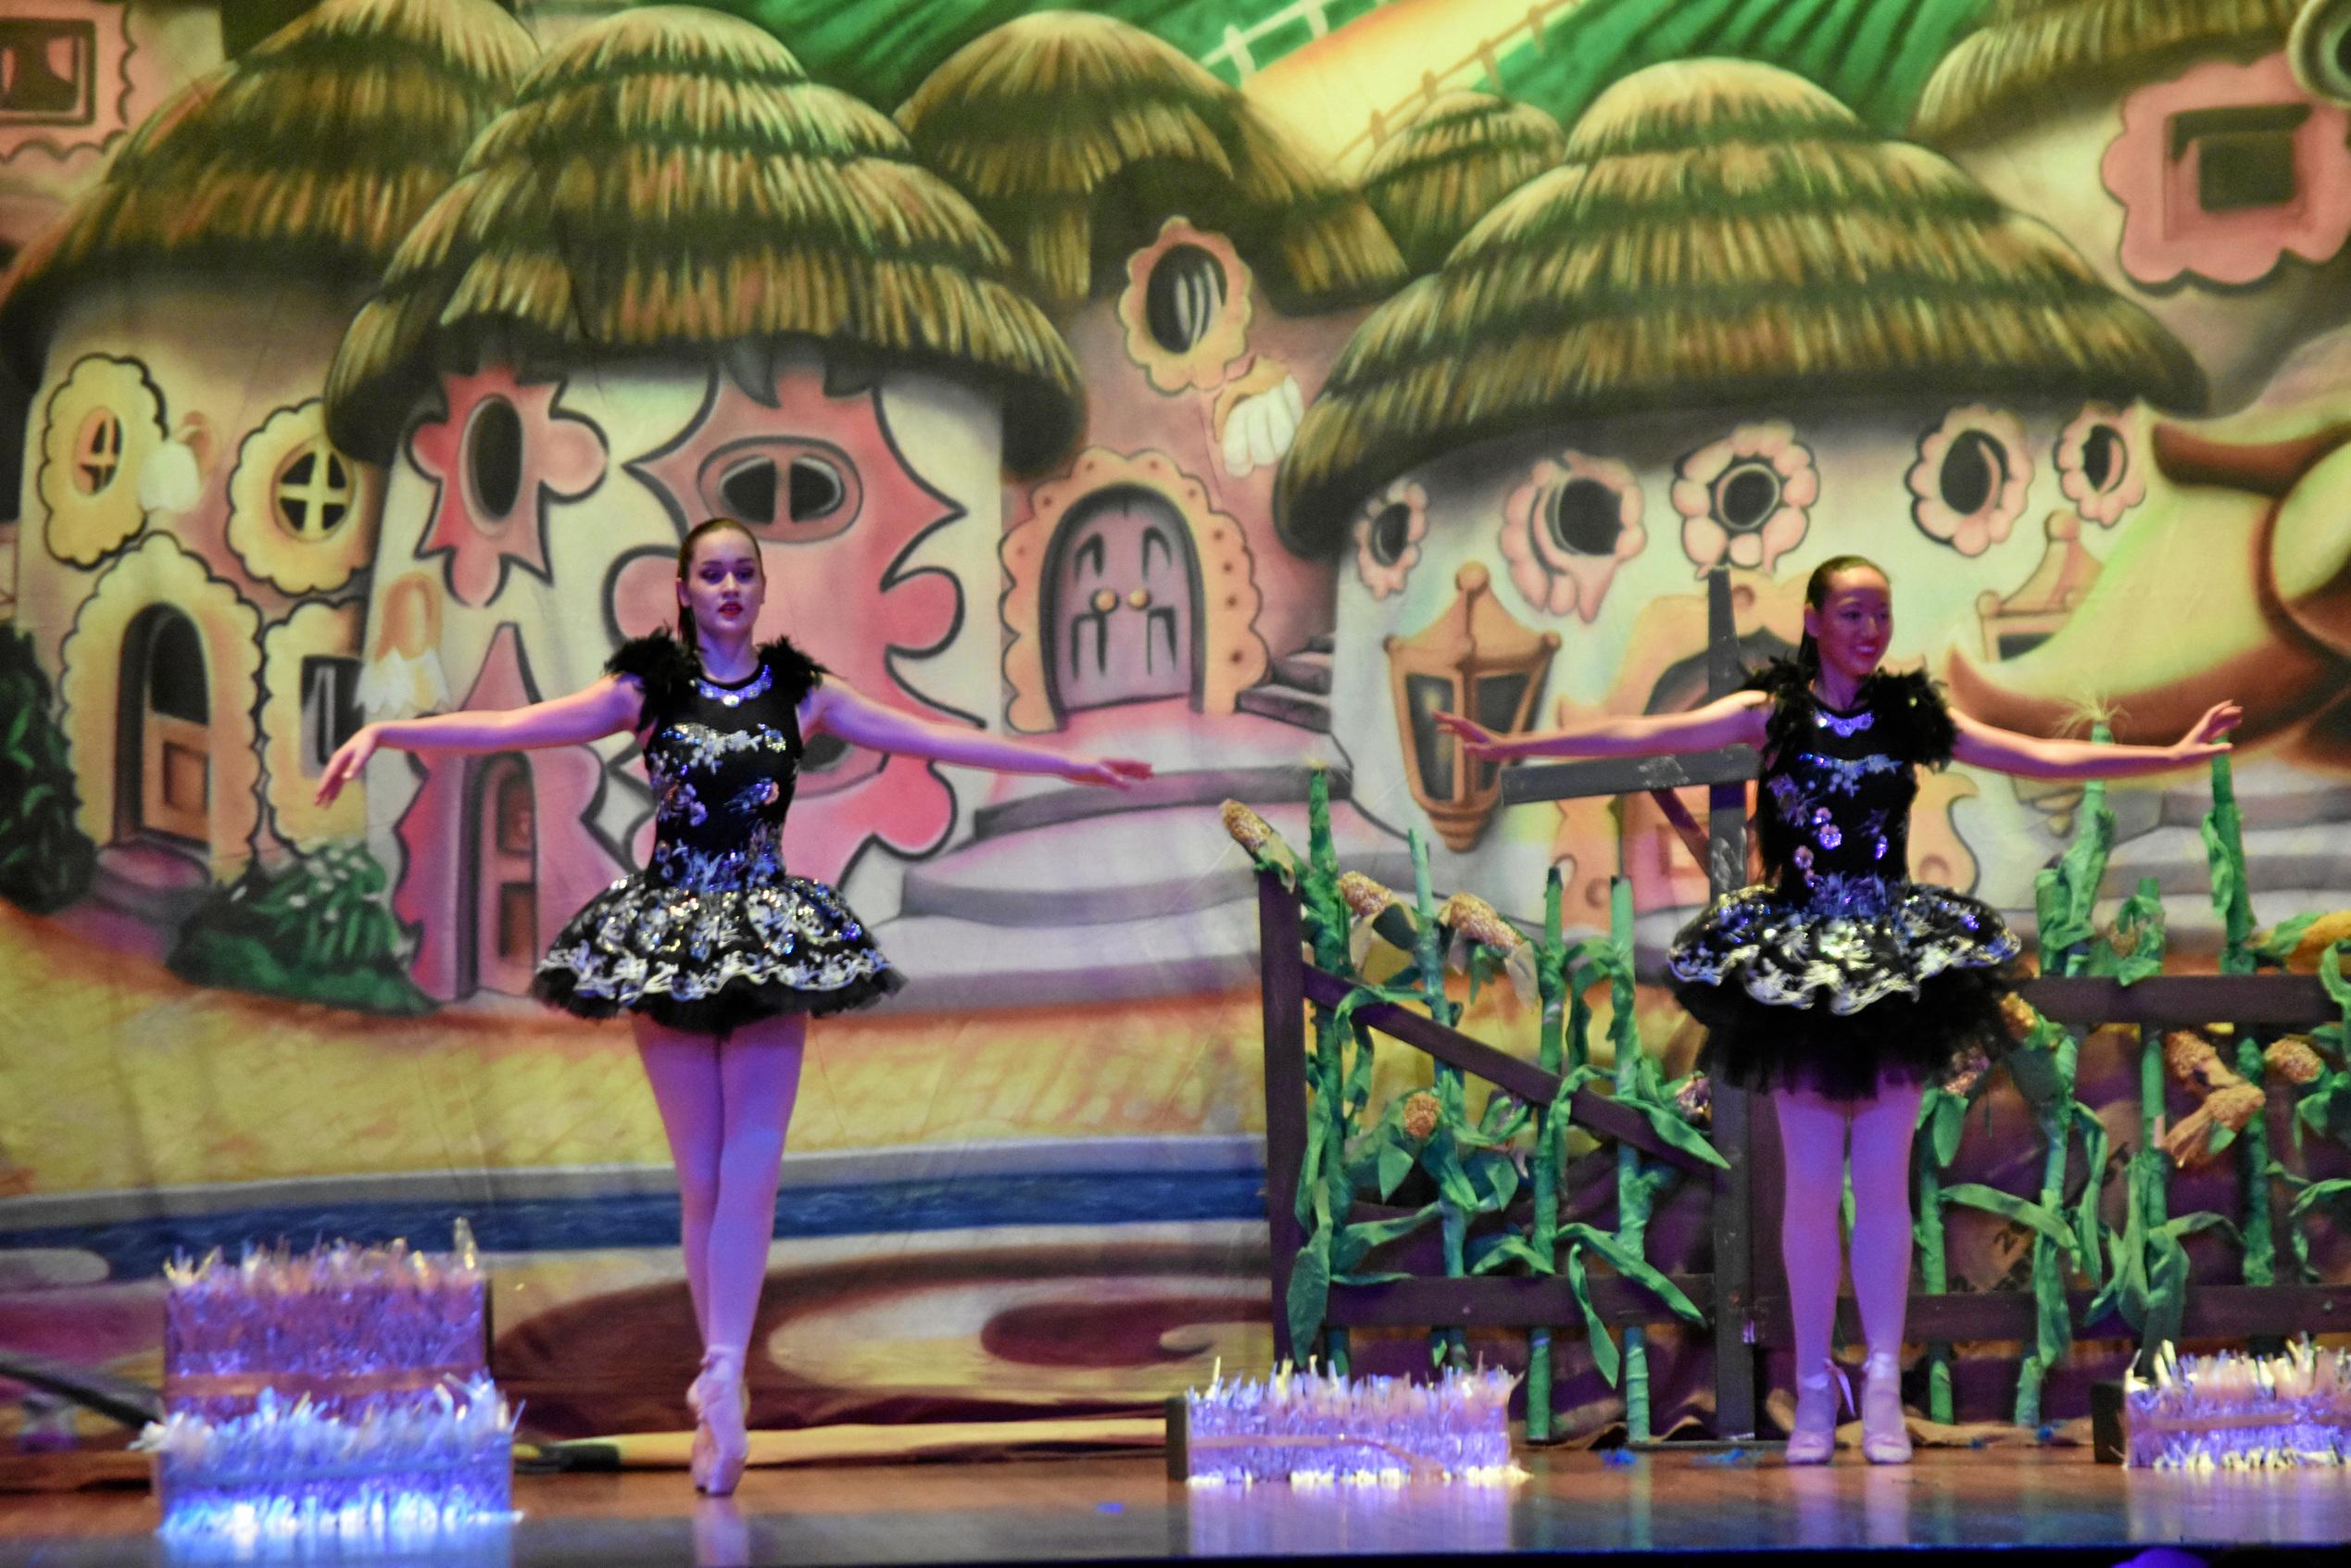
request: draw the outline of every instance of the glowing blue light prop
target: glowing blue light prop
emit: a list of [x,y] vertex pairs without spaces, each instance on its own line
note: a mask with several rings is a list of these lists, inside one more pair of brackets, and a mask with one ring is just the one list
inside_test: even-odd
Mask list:
[[1499,1371],[1460,1372],[1448,1367],[1430,1384],[1389,1377],[1356,1378],[1284,1368],[1264,1380],[1215,1381],[1185,1396],[1185,1468],[1188,1481],[1204,1484],[1286,1481],[1295,1484],[1399,1485],[1410,1480],[1446,1478],[1496,1483],[1515,1478],[1507,1405],[1517,1378]]
[[2207,1357],[2180,1357],[2167,1341],[2154,1359],[2152,1381],[2131,1375],[2125,1381],[2124,1411],[2129,1462],[2133,1466],[2206,1471],[2351,1466],[2351,1350],[2319,1350],[2306,1336],[2298,1344],[2272,1357],[2230,1351]]

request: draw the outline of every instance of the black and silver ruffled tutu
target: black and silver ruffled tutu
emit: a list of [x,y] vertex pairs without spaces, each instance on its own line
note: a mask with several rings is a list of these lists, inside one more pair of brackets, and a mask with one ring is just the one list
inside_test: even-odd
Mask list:
[[663,634],[625,644],[607,668],[639,679],[645,690],[646,761],[656,793],[656,847],[646,869],[614,882],[566,923],[537,969],[533,988],[537,998],[578,1016],[602,1018],[631,1010],[681,1030],[721,1035],[761,1019],[794,1012],[821,1016],[868,1004],[903,985],[861,921],[830,885],[784,870],[779,842],[802,746],[795,709],[821,675],[820,669],[780,640],[762,648],[761,666],[751,680],[731,688],[705,681],[675,641]]
[[1676,937],[1666,965],[1678,999],[1709,1030],[1701,1066],[1722,1081],[1753,1090],[1802,1085],[1836,1099],[1868,1098],[1882,1079],[1927,1083],[1948,1073],[1972,1047],[1993,1051],[2005,1044],[2000,998],[2018,981],[2018,941],[1990,906],[1949,889],[1907,879],[1906,833],[1917,767],[1947,761],[1954,735],[1950,718],[1924,676],[1876,675],[1863,685],[1860,705],[1849,714],[1820,706],[1791,664],[1770,667],[1752,684],[1774,696],[1758,798],[1757,833],[1770,882],[1722,896]]

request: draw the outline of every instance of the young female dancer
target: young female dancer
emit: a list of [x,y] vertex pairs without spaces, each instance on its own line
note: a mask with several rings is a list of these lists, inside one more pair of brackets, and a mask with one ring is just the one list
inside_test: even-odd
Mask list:
[[1805,585],[1804,634],[1795,658],[1775,661],[1740,691],[1687,713],[1603,720],[1549,734],[1502,738],[1453,715],[1439,717],[1474,757],[1651,756],[1749,744],[1763,755],[1755,820],[1766,883],[1723,896],[1676,937],[1666,962],[1678,998],[1710,1031],[1701,1063],[1720,1081],[1773,1094],[1785,1159],[1782,1250],[1796,1337],[1797,1410],[1785,1452],[1789,1463],[1824,1463],[1833,1451],[1838,1404],[1830,1345],[1840,1278],[1840,1210],[1849,1135],[1855,1204],[1851,1270],[1867,1347],[1861,1409],[1864,1453],[1873,1463],[1903,1463],[1912,1453],[1899,1395],[1899,1365],[1911,1263],[1909,1148],[1924,1086],[1945,1074],[1968,1047],[1998,1039],[2000,995],[2014,977],[2019,944],[1990,907],[1945,888],[1908,881],[1905,835],[1917,767],[1958,761],[2029,777],[2072,780],[2159,773],[2209,759],[2242,715],[2234,704],[2216,705],[2176,746],[2109,746],[2028,737],[1949,712],[1926,675],[1879,671],[1892,632],[1889,579],[1866,558],[1843,555],[1821,563]]
[[626,731],[637,735],[656,794],[656,840],[648,865],[594,897],[563,929],[537,970],[534,992],[549,1004],[588,1018],[628,1010],[678,1173],[685,1272],[705,1356],[687,1399],[698,1419],[693,1471],[698,1486],[717,1495],[733,1491],[747,1458],[745,1360],[772,1239],[782,1150],[798,1082],[807,1018],[871,1003],[903,983],[831,886],[785,872],[779,842],[806,736],[826,734],[880,750],[1000,771],[1050,772],[1078,784],[1123,786],[1151,772],[1142,761],[1071,757],[972,730],[923,721],[873,702],[825,672],[785,639],[752,645],[765,584],[758,544],[743,523],[714,518],[689,532],[677,555],[678,630],[629,641],[614,654],[602,679],[574,695],[505,712],[463,712],[364,726],[326,765],[318,798],[331,800],[379,747],[479,753],[578,745]]

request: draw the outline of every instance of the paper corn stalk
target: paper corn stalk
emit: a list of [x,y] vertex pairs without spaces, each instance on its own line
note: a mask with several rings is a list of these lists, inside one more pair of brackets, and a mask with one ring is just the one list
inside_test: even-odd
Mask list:
[[[2254,1031],[2244,1031],[2235,1039],[2234,1068],[2243,1086],[2235,1091],[2216,1091],[2205,1103],[2225,1125],[2233,1119],[2242,1203],[2242,1276],[2247,1285],[2266,1286],[2274,1282],[2275,1256],[2269,1171],[2270,1164],[2266,1103],[2264,1042]],[[2242,818],[2234,795],[2231,758],[2225,750],[2211,759],[2211,806],[2200,827],[2210,874],[2212,904],[2221,922],[2224,941],[2219,967],[2221,973],[2251,973],[2259,962],[2252,943],[2253,919],[2242,838]]]

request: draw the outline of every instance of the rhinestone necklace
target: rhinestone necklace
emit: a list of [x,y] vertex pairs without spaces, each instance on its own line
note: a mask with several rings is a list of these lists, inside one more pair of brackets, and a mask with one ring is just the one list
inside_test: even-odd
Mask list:
[[1815,719],[1818,724],[1842,737],[1848,738],[1871,727],[1874,715],[1867,710],[1849,716],[1842,716],[1831,712],[1817,695],[1807,692],[1812,696]]
[[756,674],[745,682],[731,687],[712,682],[698,672],[695,678],[696,687],[704,697],[730,709],[737,708],[744,702],[758,697],[769,690],[773,682],[773,669],[762,660]]

